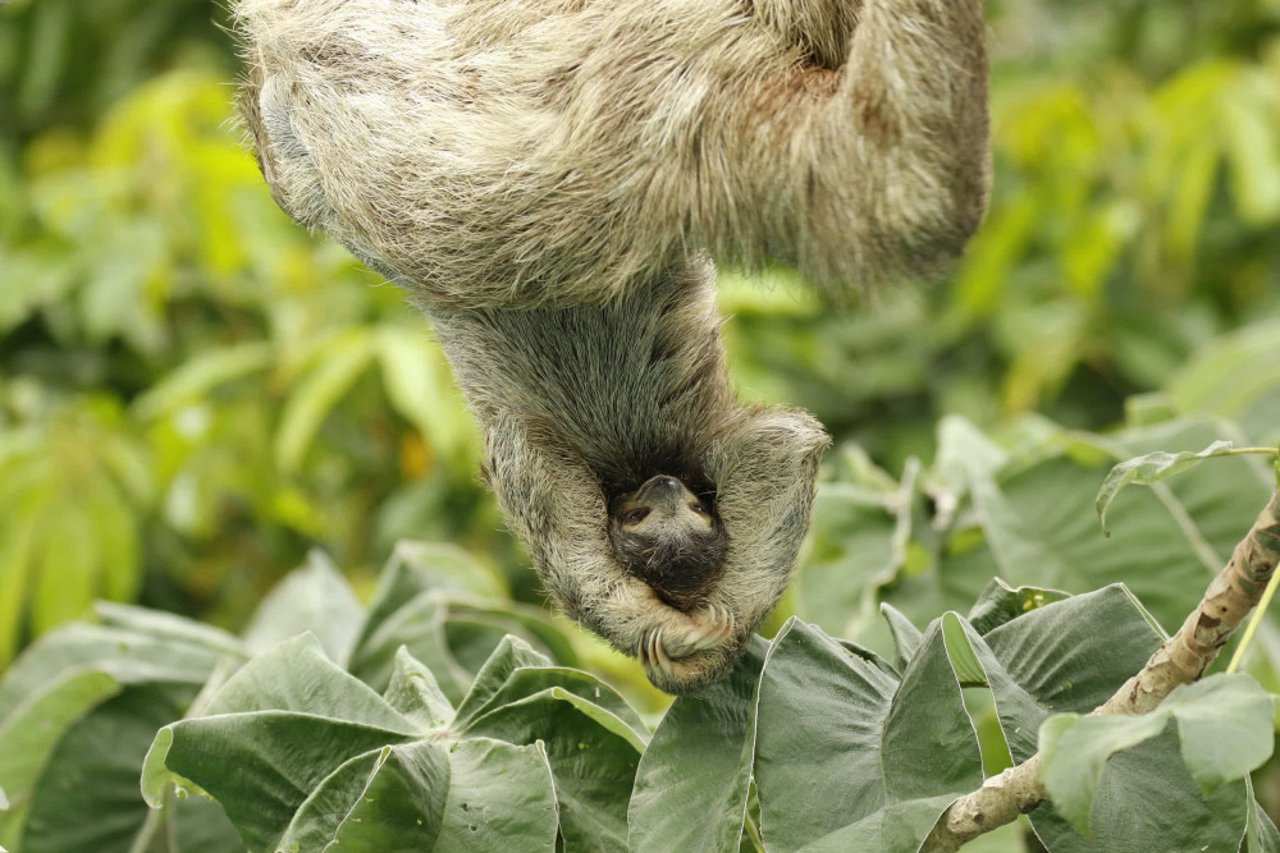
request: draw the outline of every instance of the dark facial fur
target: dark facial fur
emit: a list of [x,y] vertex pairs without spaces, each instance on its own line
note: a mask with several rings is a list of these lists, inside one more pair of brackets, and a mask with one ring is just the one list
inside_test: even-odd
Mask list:
[[[837,303],[851,288],[933,271],[960,251],[984,214],[990,177],[983,0],[384,0],[236,0],[233,5],[249,71],[241,100],[264,174],[279,204],[306,226],[325,230],[407,291],[427,311],[485,434],[489,480],[513,530],[524,542],[549,592],[567,612],[643,662],[653,683],[675,693],[695,690],[724,674],[786,586],[807,522],[824,433],[804,412],[738,404],[725,372],[709,255],[755,269],[777,261],[795,266]],[[676,558],[638,562],[648,546],[613,536],[609,502],[663,472],[713,494],[724,537],[718,571],[704,558],[690,570]],[[695,550],[711,557],[718,547],[705,541]],[[697,593],[671,595],[680,581]]]
[[725,531],[709,500],[694,494],[679,479],[666,475],[658,475],[645,482],[639,489],[615,500],[610,513],[610,538],[619,561],[627,571],[646,582],[664,603],[686,612],[702,604],[711,586],[720,577],[727,545]]

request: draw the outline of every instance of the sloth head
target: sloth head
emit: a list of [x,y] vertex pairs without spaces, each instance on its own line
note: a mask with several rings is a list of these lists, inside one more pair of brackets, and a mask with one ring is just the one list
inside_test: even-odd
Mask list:
[[710,500],[694,493],[679,479],[665,474],[649,478],[638,490],[620,496],[613,503],[610,515],[610,536],[617,558],[626,570],[645,581],[667,604],[681,610],[688,610],[700,605],[722,571],[727,543],[725,530]]

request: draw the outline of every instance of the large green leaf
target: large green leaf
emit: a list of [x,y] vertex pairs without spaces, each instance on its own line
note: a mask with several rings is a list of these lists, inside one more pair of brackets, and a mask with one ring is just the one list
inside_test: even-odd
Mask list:
[[401,647],[407,647],[411,654],[431,670],[445,696],[455,705],[463,700],[472,677],[456,660],[449,648],[445,631],[448,602],[438,593],[424,591],[399,608],[387,607],[383,612],[377,597],[369,613],[359,641],[351,656],[350,671],[376,689],[386,689],[394,670],[396,654]]
[[[639,717],[614,690],[587,673],[555,666],[519,638],[505,637],[482,668],[457,714],[431,672],[402,645],[394,656],[385,699],[324,656],[319,640],[303,635],[251,660],[216,690],[197,717],[163,727],[156,736],[143,767],[143,789],[150,803],[159,805],[170,782],[218,800],[251,850],[318,849],[337,843],[357,849],[554,849],[558,833],[569,849],[612,849],[625,842],[625,811],[645,733]],[[415,596],[414,601],[436,598],[429,592]]]
[[1156,710],[1137,716],[1082,717],[1074,713],[1051,716],[1039,728],[1043,779],[1057,811],[1084,835],[1090,831],[1090,814],[1105,764],[1115,754],[1163,734],[1171,719],[1176,723],[1182,756],[1191,775],[1207,793],[1226,782],[1240,780],[1267,760],[1273,750],[1273,701],[1250,676],[1218,674],[1197,683],[1178,687]]
[[760,688],[755,771],[761,805],[762,835],[771,850],[796,850],[823,839],[821,847],[914,852],[948,802],[982,784],[982,769],[976,736],[964,709],[960,686],[949,665],[938,623],[931,625],[900,681],[806,625],[793,619],[779,632],[765,662]]
[[413,657],[406,648],[402,647],[396,655],[395,669],[383,697],[394,708],[425,731],[445,728],[455,719],[455,712],[452,705],[444,694],[430,669]]
[[274,587],[259,605],[244,634],[245,644],[252,653],[262,652],[285,640],[307,631],[316,636],[330,659],[340,665],[346,665],[364,620],[364,610],[346,580],[325,554],[313,550],[308,556],[306,564],[288,575]]
[[897,524],[888,507],[892,496],[846,483],[829,483],[820,486],[815,497],[806,549],[791,594],[796,614],[835,636],[856,636],[859,626],[875,618],[874,591],[876,585],[891,579],[896,568],[895,535]]
[[556,802],[550,768],[539,744],[522,747],[485,739],[468,739],[456,743],[420,741],[381,749],[352,758],[329,775],[302,804],[278,846],[285,851],[315,851],[336,848],[373,851],[414,850],[523,851],[554,850],[557,831]]
[[301,804],[329,774],[354,756],[414,740],[416,727],[364,684],[326,659],[317,640],[304,635],[248,662],[213,695],[201,717],[179,721],[159,730],[143,766],[143,792],[150,804],[159,805],[169,782],[207,793],[221,804],[252,850],[274,849]]
[[1069,597],[1066,593],[1041,587],[1012,587],[999,578],[994,578],[971,608],[966,618],[979,632],[984,634],[1035,609]]
[[28,853],[101,853],[147,849],[187,853],[232,853],[240,848],[237,833],[216,805],[183,810],[172,800],[154,823],[138,788],[139,768],[157,729],[181,716],[195,691],[190,687],[150,685],[127,688],[70,727],[60,740],[34,790],[22,840],[14,849]]
[[464,733],[469,737],[488,737],[518,745],[531,745],[542,741],[555,779],[561,833],[567,850],[614,851],[625,848],[627,835],[627,805],[643,745],[626,724],[601,707],[563,689],[549,688],[488,712],[471,722]]
[[758,687],[768,643],[756,635],[729,676],[697,694],[678,698],[667,712],[641,759],[628,811],[628,849],[639,851],[695,850],[708,852],[737,850],[743,833],[755,751]]
[[397,649],[403,645],[431,670],[445,696],[455,705],[461,702],[471,686],[472,678],[508,634],[520,637],[539,654],[563,664],[576,664],[576,655],[563,633],[540,610],[509,602],[489,603],[480,597],[485,590],[495,591],[501,583],[494,577],[462,590],[469,561],[461,560],[454,551],[411,542],[398,548],[383,570],[351,656],[350,670],[378,690],[385,689],[391,674]]
[[547,666],[551,664],[550,659],[535,650],[527,643],[512,637],[507,637],[497,647],[477,673],[470,690],[458,709],[457,725],[464,726],[488,707],[511,676],[518,668]]
[[[643,722],[622,696],[595,676],[580,670],[552,666],[550,660],[517,637],[507,636],[500,643],[478,673],[469,692],[458,709],[454,727],[464,730],[475,720],[492,711],[552,689],[575,696],[609,715],[598,717],[605,726],[631,739],[640,750],[648,733]],[[589,714],[596,715],[595,711],[584,705]]]
[[416,593],[429,588],[469,594],[483,600],[506,600],[510,594],[506,581],[491,565],[459,547],[448,543],[415,541],[402,541],[397,543],[383,575],[399,572],[409,573],[418,579],[414,587]]
[[[241,657],[240,645],[229,635],[179,617],[116,605],[99,605],[103,625],[74,624],[49,634],[26,652],[0,682],[0,783],[12,801],[13,809],[0,813],[0,843],[8,839],[16,849],[35,851],[126,851],[136,841],[155,832],[137,788],[138,769],[157,728],[179,717],[221,659]],[[166,812],[163,819],[171,834],[191,831],[196,824],[211,826],[213,839],[228,826],[218,815]],[[94,820],[67,821],[68,812],[95,815]]]

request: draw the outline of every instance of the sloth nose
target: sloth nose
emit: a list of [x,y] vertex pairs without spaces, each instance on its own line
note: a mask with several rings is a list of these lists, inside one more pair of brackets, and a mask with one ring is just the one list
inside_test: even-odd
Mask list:
[[656,509],[672,510],[679,504],[685,490],[681,481],[674,477],[667,475],[658,475],[646,481],[637,494],[637,498],[654,505]]

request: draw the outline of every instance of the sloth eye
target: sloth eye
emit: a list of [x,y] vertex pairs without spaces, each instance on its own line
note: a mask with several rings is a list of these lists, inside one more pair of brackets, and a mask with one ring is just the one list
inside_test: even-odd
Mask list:
[[704,515],[708,513],[707,508],[699,502],[696,502],[690,505],[690,509],[697,514]]
[[622,523],[627,524],[633,524],[643,520],[651,511],[647,508],[638,508],[625,512],[621,518]]

